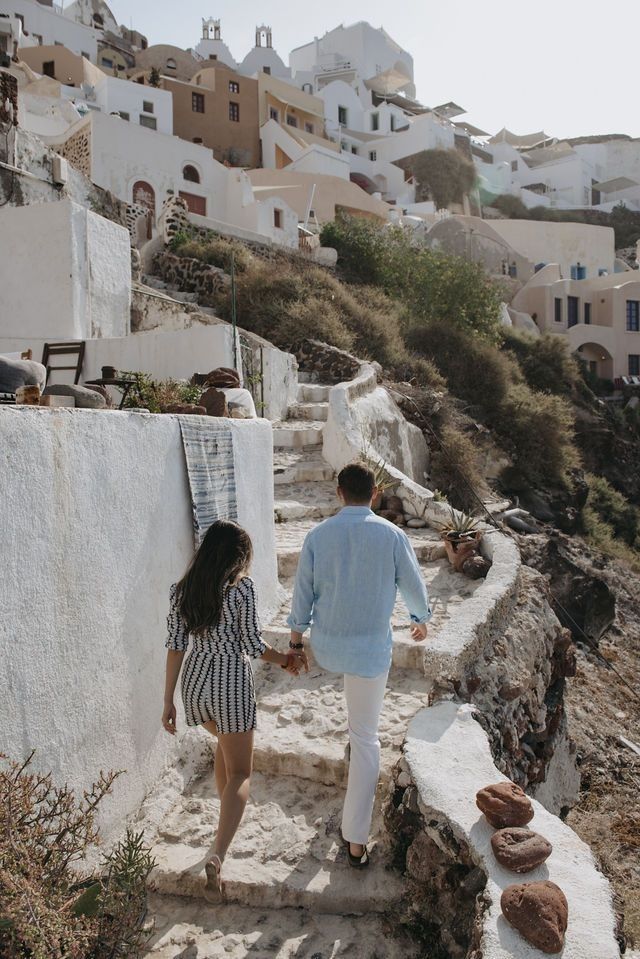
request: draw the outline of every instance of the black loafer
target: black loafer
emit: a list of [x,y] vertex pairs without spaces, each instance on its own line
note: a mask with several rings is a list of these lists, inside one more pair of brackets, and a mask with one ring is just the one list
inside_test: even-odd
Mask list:
[[364,851],[361,857],[354,856],[351,852],[349,841],[345,840],[341,832],[340,835],[343,845],[346,847],[349,865],[353,868],[358,869],[363,869],[368,867],[370,863],[369,853],[365,844]]

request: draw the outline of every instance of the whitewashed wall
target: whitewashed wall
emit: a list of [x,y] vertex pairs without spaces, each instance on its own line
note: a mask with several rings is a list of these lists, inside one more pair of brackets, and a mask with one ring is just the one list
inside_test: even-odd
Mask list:
[[10,5],[3,4],[3,10],[9,10],[24,17],[25,32],[29,35],[25,37],[26,45],[35,46],[39,44],[38,36],[41,36],[43,45],[61,44],[76,54],[83,55],[95,63],[97,58],[97,45],[99,34],[95,29],[74,21],[50,7],[44,6],[35,0],[13,0]]
[[[0,597],[0,717],[3,752],[20,759],[35,747],[37,765],[82,791],[102,769],[127,769],[102,809],[102,823],[107,835],[120,831],[125,817],[137,808],[176,745],[160,728],[163,692],[165,622],[169,585],[181,575],[192,554],[191,508],[178,420],[174,417],[112,412],[5,408],[0,415],[0,448],[12,451],[11,468],[4,471],[0,505],[0,542],[3,558],[3,587]],[[250,531],[255,549],[254,575],[264,616],[278,605],[273,518],[272,431],[265,421],[229,421],[234,443],[239,520]]]
[[68,200],[18,207],[4,207],[0,212],[0,235],[10,239],[9,255],[0,257],[0,285],[2,289],[2,325],[0,329],[0,350],[5,339],[20,337],[71,339],[123,335],[128,331],[131,294],[130,242],[127,230]]

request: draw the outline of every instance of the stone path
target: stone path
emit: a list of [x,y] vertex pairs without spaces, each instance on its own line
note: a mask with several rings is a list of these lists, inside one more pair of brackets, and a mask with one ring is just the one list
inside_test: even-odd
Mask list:
[[[210,767],[180,792],[162,818],[153,852],[158,864],[151,878],[151,908],[157,924],[147,955],[171,959],[304,957],[323,959],[349,955],[355,959],[411,959],[421,953],[414,944],[402,940],[392,913],[403,897],[403,878],[390,864],[390,844],[382,825],[381,807],[388,790],[389,777],[412,717],[427,704],[429,687],[421,666],[426,644],[410,640],[407,611],[399,600],[393,613],[394,655],[381,723],[382,773],[374,820],[371,868],[361,875],[349,868],[339,839],[340,817],[347,771],[347,719],[341,679],[312,664],[310,672],[296,681],[281,671],[260,662],[255,669],[259,716],[251,799],[242,824],[225,862],[226,905],[212,908],[202,898],[204,867],[214,836],[219,808]],[[277,648],[286,649],[289,634],[285,623],[299,553],[307,531],[338,508],[331,469],[322,458],[322,429],[327,417],[329,386],[301,383],[299,401],[286,421],[274,424],[274,468],[276,539],[280,579],[287,595],[281,610],[265,630],[265,639]],[[433,529],[409,531],[434,603],[433,636],[451,617],[457,607],[474,592],[478,585],[452,572]]]

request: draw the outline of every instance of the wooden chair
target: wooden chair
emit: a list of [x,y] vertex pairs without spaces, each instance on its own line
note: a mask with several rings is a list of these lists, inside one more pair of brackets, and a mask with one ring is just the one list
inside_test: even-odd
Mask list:
[[[78,385],[82,369],[85,351],[85,341],[71,341],[64,343],[45,343],[43,353],[42,364],[46,367],[47,375],[47,382],[49,381],[50,373],[57,371],[70,371],[74,373],[74,385]],[[51,357],[66,357],[76,356],[76,363],[72,365],[51,365],[50,360]]]

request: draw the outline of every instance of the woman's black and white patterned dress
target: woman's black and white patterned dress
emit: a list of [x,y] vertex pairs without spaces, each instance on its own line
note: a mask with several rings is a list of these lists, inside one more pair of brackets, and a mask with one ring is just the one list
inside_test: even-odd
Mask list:
[[[256,728],[256,706],[253,674],[250,660],[261,656],[267,648],[261,639],[261,630],[258,618],[255,586],[251,577],[245,576],[236,585],[226,586],[219,623],[204,635],[193,637],[192,649],[186,658],[182,672],[181,687],[187,725],[193,726],[214,720],[219,732],[223,734],[245,732]],[[183,651],[189,646],[189,633],[178,607],[177,587],[174,583],[170,592],[170,611],[167,618],[168,634],[166,648]]]

